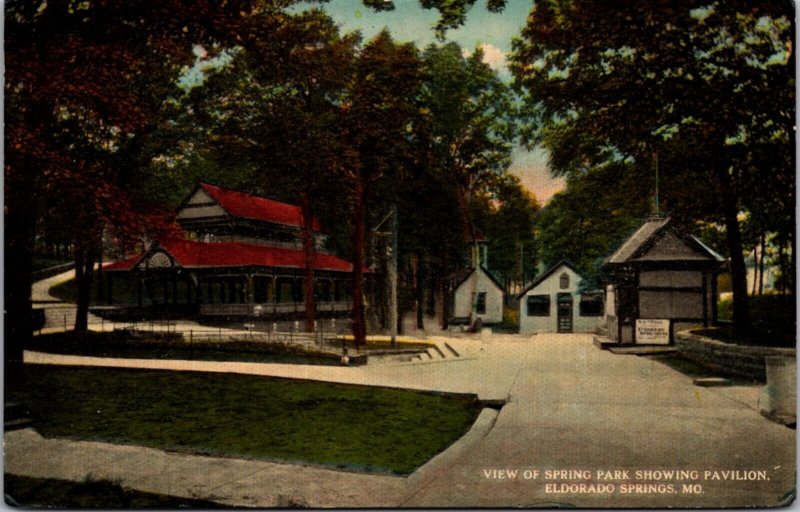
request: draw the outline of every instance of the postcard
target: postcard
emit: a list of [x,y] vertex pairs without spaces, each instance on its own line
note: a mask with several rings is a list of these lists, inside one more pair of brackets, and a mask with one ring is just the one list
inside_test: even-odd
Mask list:
[[796,493],[795,12],[786,2],[631,2],[492,0],[175,1],[153,3],[52,0],[5,3],[4,202],[4,500],[9,507],[115,508],[732,508],[789,506]]

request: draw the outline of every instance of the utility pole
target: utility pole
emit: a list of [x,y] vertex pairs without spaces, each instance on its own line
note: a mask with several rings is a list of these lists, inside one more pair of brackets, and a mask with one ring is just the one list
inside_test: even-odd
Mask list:
[[388,280],[389,281],[388,308],[389,317],[388,319],[391,342],[392,347],[396,347],[396,342],[398,327],[398,309],[397,286],[398,250],[398,224],[397,205],[393,204],[391,212],[372,230],[377,233],[389,217],[392,217],[391,233],[379,232],[384,236],[390,233],[391,241],[387,244],[386,251],[386,257]]
[[659,197],[659,174],[658,157],[658,153],[654,151],[653,158],[654,156],[655,178],[655,216],[660,218]]
[[397,342],[398,320],[397,276],[398,264],[398,223],[397,206],[395,202],[392,208],[392,229],[391,252],[391,259],[388,269],[390,285],[389,304],[389,316],[391,343],[394,348]]

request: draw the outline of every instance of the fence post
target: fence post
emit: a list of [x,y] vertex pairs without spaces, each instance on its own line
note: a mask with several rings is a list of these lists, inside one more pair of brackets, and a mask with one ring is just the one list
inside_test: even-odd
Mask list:
[[64,331],[66,334],[67,330],[67,316],[65,313],[64,318]]

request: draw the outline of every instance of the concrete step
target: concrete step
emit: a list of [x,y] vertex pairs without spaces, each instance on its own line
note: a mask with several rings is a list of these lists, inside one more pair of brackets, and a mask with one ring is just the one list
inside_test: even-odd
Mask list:
[[446,349],[454,356],[456,357],[460,357],[460,356],[459,352],[454,349],[448,342],[445,342],[444,344]]
[[677,352],[677,350],[674,346],[656,345],[620,345],[614,346],[608,348],[609,351],[615,354],[622,354],[645,355],[669,353]]
[[435,360],[439,360],[446,359],[446,356],[444,352],[438,345],[435,345],[429,350],[432,354],[432,359]]

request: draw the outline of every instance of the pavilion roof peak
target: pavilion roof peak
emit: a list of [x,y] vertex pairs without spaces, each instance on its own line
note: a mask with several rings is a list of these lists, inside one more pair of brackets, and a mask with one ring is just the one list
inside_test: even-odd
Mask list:
[[[247,219],[284,225],[299,228],[303,227],[303,217],[301,208],[298,206],[263,197],[253,194],[200,181],[197,185],[194,193],[201,189],[223,208],[231,216]],[[322,225],[316,218],[312,218],[312,230],[317,231],[322,231]]]

